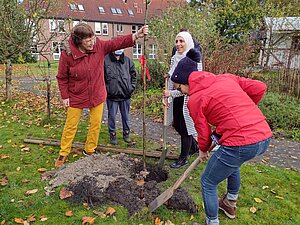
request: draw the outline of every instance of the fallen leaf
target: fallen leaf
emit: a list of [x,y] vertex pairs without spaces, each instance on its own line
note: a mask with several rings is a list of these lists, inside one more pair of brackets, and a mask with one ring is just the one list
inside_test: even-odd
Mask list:
[[108,215],[112,215],[116,213],[116,210],[114,208],[110,207],[109,206],[106,210],[105,214]]
[[194,216],[192,215],[191,214],[190,220],[194,220]]
[[46,172],[48,170],[45,168],[40,168],[36,171],[41,172]]
[[30,151],[30,147],[25,147],[20,150],[23,152],[29,152]]
[[173,223],[169,220],[168,219],[165,223],[165,225],[176,225]]
[[269,188],[269,186],[263,186],[262,189],[264,190]]
[[17,169],[15,170],[20,171],[21,169],[21,167],[17,167]]
[[2,220],[0,224],[3,225],[5,224],[5,220]]
[[6,143],[11,143],[13,141],[10,139],[6,141],[8,142]]
[[31,181],[27,179],[22,179],[22,181],[20,182],[25,183],[29,183]]
[[7,176],[3,176],[5,177],[1,178],[0,183],[1,186],[6,186],[9,182],[8,177]]
[[32,222],[36,221],[36,219],[34,215],[31,215],[27,217],[26,221],[28,222]]
[[254,213],[258,210],[254,207],[251,207],[249,210],[250,212]]
[[26,191],[25,195],[27,196],[35,193],[39,190],[37,189],[32,189],[34,190],[30,190]]
[[75,194],[71,191],[70,191],[63,187],[60,192],[60,199],[65,199],[70,197],[74,195]]
[[24,220],[20,218],[16,218],[14,219],[15,223],[21,224],[24,224]]
[[107,218],[106,214],[102,212],[94,210],[93,213],[97,215],[101,218]]
[[3,145],[0,145],[0,149],[3,148]]
[[1,159],[5,159],[10,158],[10,155],[1,155],[0,157]]
[[139,186],[143,186],[145,183],[145,182],[142,178],[141,180],[139,180],[135,183]]
[[296,159],[297,161],[298,157],[294,156],[291,156],[292,159]]
[[271,193],[276,194],[276,191],[274,190],[270,190]]
[[279,199],[284,200],[284,198],[280,196],[275,196],[275,198]]
[[95,220],[95,218],[91,217],[83,217],[82,220],[82,225],[85,224],[94,224]]
[[89,205],[87,205],[89,204],[84,202],[83,205],[84,208],[89,209],[90,209]]
[[161,223],[161,221],[159,217],[156,217],[154,222],[155,224],[156,225],[160,225]]
[[255,202],[260,203],[264,202],[259,198],[254,198]]
[[64,214],[68,217],[69,217],[73,216],[73,211],[68,211]]
[[48,218],[44,216],[40,216],[40,221],[44,222],[44,221],[48,220]]
[[73,154],[73,158],[77,157],[79,155],[77,154]]
[[30,225],[30,223],[29,222],[25,220],[23,223],[23,225]]

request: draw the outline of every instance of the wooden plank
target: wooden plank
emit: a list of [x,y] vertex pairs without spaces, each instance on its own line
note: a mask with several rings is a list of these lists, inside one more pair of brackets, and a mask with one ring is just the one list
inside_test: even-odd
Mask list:
[[[141,149],[131,148],[122,148],[111,146],[98,145],[96,149],[96,151],[98,151],[102,153],[106,152],[123,153],[137,155],[143,156],[143,152]],[[35,144],[39,144],[55,146],[60,146],[60,140],[54,139],[40,138],[31,137],[24,139],[25,144],[26,143]],[[151,151],[146,151],[146,156],[149,157],[160,158],[161,154],[161,150],[149,150]],[[170,152],[166,155],[168,159],[177,159],[180,157],[175,153]],[[80,142],[74,142],[72,146],[74,148],[84,148],[85,144]]]

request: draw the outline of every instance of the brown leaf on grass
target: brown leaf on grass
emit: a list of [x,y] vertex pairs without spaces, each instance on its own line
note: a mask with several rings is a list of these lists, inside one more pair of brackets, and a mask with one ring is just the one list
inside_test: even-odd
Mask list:
[[25,147],[20,150],[23,152],[30,152],[30,147]]
[[41,172],[46,172],[48,170],[45,168],[40,168],[36,171]]
[[43,181],[47,181],[51,179],[55,173],[55,171],[48,171],[41,174],[41,180]]
[[165,225],[176,225],[173,223],[169,220],[168,219],[165,223]]
[[10,155],[1,155],[0,157],[1,159],[5,159],[10,158]]
[[5,220],[2,220],[0,224],[3,225],[5,224]]
[[298,157],[294,156],[290,155],[292,156],[289,156],[293,159],[296,159],[297,161]]
[[48,220],[48,218],[44,216],[40,216],[40,221],[44,222],[44,221]]
[[37,192],[39,190],[37,189],[34,189],[26,191],[25,195],[28,196]]
[[20,224],[24,224],[24,220],[20,218],[14,218],[15,223]]
[[264,201],[259,198],[254,198],[255,202],[260,203],[261,203],[263,202]]
[[87,205],[89,204],[84,202],[83,205],[84,208],[89,209],[90,209],[89,205]]
[[65,216],[69,217],[73,216],[73,211],[67,211],[65,214]]
[[5,175],[2,179],[1,177],[0,184],[2,186],[6,186],[9,182],[8,177]]
[[110,207],[109,206],[106,210],[105,214],[108,215],[112,215],[116,213],[116,210],[114,208]]
[[97,215],[101,218],[107,218],[106,214],[105,214],[102,212],[94,210],[93,213]]
[[24,183],[29,183],[31,181],[27,179],[22,179],[21,182]]
[[276,191],[272,189],[272,190],[269,191],[273,194],[276,194]]
[[145,182],[142,178],[141,180],[139,180],[135,183],[139,186],[143,186],[145,183]]
[[3,147],[3,145],[0,145],[0,149],[4,148]]
[[248,210],[252,213],[254,213],[258,210],[254,207],[252,207]]
[[60,196],[59,194],[60,198],[61,199],[65,199],[70,197],[74,195],[75,194],[71,191],[70,191],[63,187],[60,191]]
[[36,221],[36,219],[34,215],[31,215],[27,217],[26,221],[28,222],[32,222]]
[[280,196],[275,196],[275,198],[279,199],[284,200],[284,198]]
[[263,186],[262,189],[264,190],[269,188],[269,186]]
[[83,217],[82,220],[82,225],[87,224],[94,224],[95,223],[95,219],[97,218],[89,217]]
[[161,221],[159,217],[156,217],[154,223],[156,225],[160,225],[161,223]]

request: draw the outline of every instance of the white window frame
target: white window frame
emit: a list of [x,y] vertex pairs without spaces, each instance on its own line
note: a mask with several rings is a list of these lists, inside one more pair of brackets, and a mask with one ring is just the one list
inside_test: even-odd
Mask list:
[[[66,31],[65,32],[65,27],[64,20],[58,20],[50,19],[49,22],[49,28],[51,33],[56,32],[61,33],[65,33]],[[62,27],[61,25],[62,23]]]
[[134,14],[133,10],[129,9],[127,10],[129,15],[132,16],[134,16]]
[[57,28],[59,33],[65,33],[66,32],[65,27],[65,25],[64,20],[57,20]]
[[77,9],[76,4],[74,3],[69,3],[70,9],[73,11]]
[[122,14],[122,10],[120,8],[116,8],[117,15],[118,14],[122,15],[120,14]]
[[111,7],[111,10],[112,14],[115,14],[113,15],[117,14],[116,8]]
[[108,28],[108,23],[102,23],[102,35],[107,36],[109,31]]
[[149,59],[156,59],[156,50],[157,46],[154,44],[150,44],[149,47]]
[[57,30],[57,25],[56,20],[50,19],[49,22],[49,28],[50,32],[56,32]]
[[143,52],[142,49],[142,45],[139,43],[138,43],[134,46],[133,47],[133,59],[138,59],[142,56]]
[[63,44],[59,42],[52,42],[52,50],[53,60],[59,60],[61,53],[63,49]]
[[99,22],[95,22],[95,34],[97,35],[101,35],[102,31],[101,33],[101,23]]
[[117,24],[117,32],[122,33],[123,33],[123,24]]
[[104,7],[100,6],[98,7],[99,13],[105,13],[105,11]]

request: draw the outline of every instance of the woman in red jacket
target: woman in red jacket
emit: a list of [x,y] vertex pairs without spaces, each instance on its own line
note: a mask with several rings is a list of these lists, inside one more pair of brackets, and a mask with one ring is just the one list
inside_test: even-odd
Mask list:
[[84,23],[80,23],[73,28],[69,42],[70,52],[63,51],[60,58],[57,77],[56,75],[64,107],[67,107],[67,117],[61,140],[61,148],[58,158],[55,163],[55,167],[61,167],[66,160],[71,150],[72,142],[75,136],[80,118],[83,108],[89,108],[90,123],[84,153],[86,155],[92,155],[98,143],[98,139],[100,131],[102,116],[104,102],[107,96],[104,79],[104,58],[107,53],[128,47],[132,47],[137,39],[143,37],[148,31],[148,26],[143,27],[135,33],[115,38],[107,41],[101,40],[95,37],[92,28],[88,25]]
[[[266,90],[266,86],[263,82],[240,77],[230,74],[217,75],[207,72],[201,71],[197,71],[197,63],[192,59],[197,57],[197,52],[192,49],[178,64],[170,79],[175,83],[175,87],[183,93],[189,95],[188,107],[196,129],[198,134],[199,154],[202,160],[207,159],[209,151],[212,147],[211,135],[212,135],[211,125],[215,127],[214,136],[219,138],[218,143],[220,146],[208,161],[206,168],[201,178],[202,192],[206,215],[206,224],[219,224],[218,215],[219,208],[231,219],[235,218],[236,214],[236,203],[240,186],[240,166],[245,162],[265,152],[269,145],[272,133],[266,119],[257,106],[258,103],[262,98]],[[219,183],[227,178],[227,191],[226,195],[218,199],[218,193],[217,188]]]

